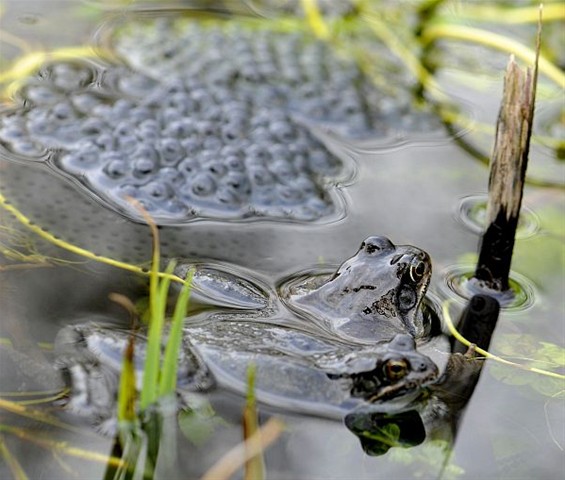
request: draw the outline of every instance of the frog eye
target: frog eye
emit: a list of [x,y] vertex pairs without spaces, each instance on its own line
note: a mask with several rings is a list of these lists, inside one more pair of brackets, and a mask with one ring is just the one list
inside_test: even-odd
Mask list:
[[383,370],[385,375],[387,379],[393,381],[398,380],[404,377],[408,374],[409,367],[407,361],[400,359],[394,360],[388,360],[383,366]]
[[411,264],[409,268],[410,279],[411,278],[413,282],[417,283],[418,281],[422,279],[426,271],[426,265],[424,262],[420,261],[415,265]]

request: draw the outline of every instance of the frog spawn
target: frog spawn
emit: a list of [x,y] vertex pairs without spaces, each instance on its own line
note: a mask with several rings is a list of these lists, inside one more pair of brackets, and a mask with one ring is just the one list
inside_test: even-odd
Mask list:
[[348,137],[376,138],[406,132],[437,130],[439,124],[430,113],[413,111],[404,89],[406,81],[400,77],[389,83],[400,92],[379,92],[353,61],[336,55],[329,46],[303,33],[278,32],[261,28],[247,28],[228,22],[203,22],[161,18],[148,22],[135,22],[112,34],[113,48],[140,74],[118,65],[107,66],[104,71],[82,62],[53,63],[42,70],[37,79],[30,79],[20,92],[22,108],[2,113],[0,120],[0,143],[16,157],[43,162],[50,151],[51,166],[127,217],[140,219],[126,197],[137,198],[159,224],[181,224],[196,218],[234,219],[251,218],[273,218],[297,221],[311,221],[343,214],[343,198],[331,187],[337,175],[346,176],[341,161],[331,154],[311,133],[311,124]]
[[117,68],[103,74],[88,66],[76,63],[51,65],[20,91],[25,107],[4,114],[0,120],[0,141],[16,155],[33,160],[44,160],[49,150],[51,164],[64,174],[73,176],[107,204],[133,218],[139,217],[126,198],[138,199],[158,223],[183,223],[196,217],[225,218],[271,217],[303,221],[315,220],[334,213],[340,201],[326,190],[325,178],[337,175],[341,170],[342,164],[282,109],[265,108],[220,87],[209,88],[192,81],[163,84],[123,68]]
[[201,23],[185,19],[164,18],[134,23],[114,34],[113,46],[131,66],[156,79],[164,75],[198,79],[203,84],[226,87],[233,92],[239,92],[264,105],[288,109],[294,115],[349,138],[374,139],[406,132],[430,132],[442,127],[432,113],[418,110],[410,106],[410,80],[401,73],[405,71],[384,47],[371,43],[371,50],[378,49],[389,90],[380,92],[359,68],[355,60],[337,54],[325,43],[300,32],[279,32],[253,24],[248,28],[222,21]]

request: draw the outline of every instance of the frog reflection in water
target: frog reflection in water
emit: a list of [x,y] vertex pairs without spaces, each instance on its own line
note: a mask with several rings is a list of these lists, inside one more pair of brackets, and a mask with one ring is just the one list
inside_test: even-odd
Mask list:
[[396,333],[407,333],[417,339],[429,334],[432,314],[422,302],[431,278],[431,262],[427,253],[415,247],[409,246],[396,246],[385,237],[371,236],[363,242],[356,255],[344,262],[330,280],[314,288],[308,287],[312,282],[308,280],[297,285],[289,285],[288,305],[298,313],[309,317],[315,322],[346,339],[366,343],[390,340]]
[[[245,393],[247,368],[250,363],[257,364],[256,383],[257,395],[260,400],[287,409],[331,417],[341,416],[357,406],[388,402],[406,405],[420,395],[420,389],[438,379],[438,368],[432,360],[416,350],[415,337],[425,334],[423,315],[417,311],[428,284],[431,270],[428,255],[413,247],[396,247],[384,237],[370,237],[363,243],[359,252],[340,267],[332,279],[320,285],[324,278],[287,282],[289,297],[282,300],[296,313],[317,318],[314,324],[307,318],[296,319],[292,325],[280,325],[289,314],[278,310],[275,292],[265,293],[267,307],[254,312],[238,310],[205,311],[205,323],[187,320],[183,345],[184,378],[178,378],[179,388],[188,391],[206,390],[217,384]],[[116,396],[117,380],[129,333],[91,324],[68,326],[58,336],[59,367],[67,372],[74,393],[69,404],[77,411],[94,413],[100,418],[109,417],[112,409],[104,406],[105,400]],[[245,296],[245,292],[260,292],[259,288],[242,278],[237,281],[234,276],[228,288],[220,282],[209,282],[210,287],[223,290],[222,306],[227,292],[233,297],[232,308],[239,302],[248,309],[251,302]],[[145,347],[139,338],[135,343],[137,364],[142,365]],[[101,374],[114,376],[112,381],[101,380]],[[205,297],[213,301],[213,291],[207,291]],[[104,400],[97,400],[99,390],[103,391]],[[84,399],[97,405],[83,404]]]

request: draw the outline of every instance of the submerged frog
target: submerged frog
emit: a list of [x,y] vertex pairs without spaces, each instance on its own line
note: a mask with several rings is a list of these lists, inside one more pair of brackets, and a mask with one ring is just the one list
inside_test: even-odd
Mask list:
[[[191,398],[190,392],[210,391],[216,384],[245,394],[248,367],[253,364],[256,368],[256,394],[260,401],[288,410],[328,417],[341,417],[357,407],[390,402],[403,406],[412,401],[420,394],[420,389],[438,378],[438,369],[432,360],[416,351],[414,340],[409,335],[399,334],[390,341],[370,347],[352,346],[336,340],[315,336],[306,332],[267,323],[226,321],[185,328],[177,381],[180,403]],[[110,430],[113,422],[122,361],[131,333],[91,322],[83,324],[65,327],[59,334],[56,341],[58,356],[57,365],[64,373],[71,386],[68,408],[99,425],[106,431]],[[144,362],[145,342],[143,336],[137,336],[134,343],[138,388],[142,377],[141,370]]]
[[[146,347],[146,338],[131,332],[116,330],[115,324],[110,327],[111,319],[105,318],[100,323],[91,321],[87,323],[64,327],[58,334],[55,341],[56,358],[55,367],[61,371],[66,382],[72,388],[66,406],[67,410],[87,419],[105,433],[114,433],[117,397],[125,350],[132,335],[134,344],[134,364],[136,372],[141,372],[145,361]],[[179,352],[177,364],[177,388],[181,391],[191,392],[206,391],[213,387],[215,383],[213,377],[204,362],[188,341],[184,341]],[[142,375],[136,374],[137,388],[141,389]]]
[[[313,414],[333,415],[342,414],[360,405],[388,402],[406,403],[418,396],[421,388],[433,382],[439,374],[438,366],[429,358],[415,349],[415,339],[425,336],[431,313],[419,310],[431,276],[430,259],[426,253],[414,247],[402,246],[396,247],[385,237],[368,237],[354,256],[342,264],[332,278],[325,276],[297,277],[283,284],[278,294],[264,286],[254,288],[250,279],[237,285],[234,273],[220,275],[210,268],[196,277],[206,286],[205,299],[212,305],[217,290],[220,310],[209,309],[186,321],[179,386],[186,391],[205,390],[214,386],[214,377],[221,385],[244,392],[247,368],[252,363],[257,365],[257,389],[259,399],[270,404]],[[69,374],[73,391],[71,406],[94,416],[109,417],[113,403],[104,408],[108,398],[115,398],[121,362],[129,333],[109,328],[86,324],[68,327],[62,331],[57,342],[59,353],[59,366]],[[136,340],[137,365],[143,365],[144,338]],[[176,270],[182,276],[190,266],[184,265]],[[248,292],[254,293],[255,298],[247,299]],[[110,377],[109,381],[102,379],[100,373]]]
[[414,339],[406,334],[398,334],[389,341],[370,346],[357,346],[332,338],[274,324],[258,322],[224,321],[197,327],[186,327],[185,332],[220,383],[237,391],[245,392],[247,367],[251,364],[256,365],[256,378],[255,385],[258,397],[263,402],[305,413],[327,416],[339,416],[360,405],[393,402],[404,405],[420,394],[420,388],[436,380],[439,370],[432,360],[416,350]]

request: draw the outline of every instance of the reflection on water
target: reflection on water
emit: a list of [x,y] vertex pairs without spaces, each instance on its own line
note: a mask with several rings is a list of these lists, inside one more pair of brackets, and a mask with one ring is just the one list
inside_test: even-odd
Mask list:
[[[526,310],[533,306],[535,302],[535,288],[532,282],[526,277],[515,272],[511,272],[509,280],[510,290],[498,293],[493,291],[491,295],[497,298],[501,305],[508,309],[509,312]],[[473,278],[475,271],[473,265],[464,265],[460,264],[448,267],[444,270],[445,278],[443,287],[456,294],[461,299],[470,299],[473,294],[481,293],[481,287],[473,283]]]
[[[445,283],[460,285],[461,276],[473,270],[464,256],[476,251],[478,238],[452,217],[461,196],[487,190],[488,170],[463,152],[448,135],[434,130],[434,139],[404,131],[396,138],[394,130],[382,139],[368,142],[341,138],[327,128],[318,133],[321,143],[345,163],[356,162],[355,177],[338,186],[348,205],[345,217],[327,224],[291,225],[279,222],[230,223],[197,221],[184,232],[172,227],[161,228],[164,255],[215,261],[215,265],[239,264],[273,287],[277,280],[306,267],[334,265],[348,257],[368,235],[386,235],[396,243],[417,245],[430,254],[435,271],[431,286],[435,298],[458,299]],[[426,476],[448,478],[551,478],[564,467],[561,452],[565,439],[559,437],[564,416],[560,404],[563,381],[488,362],[464,416],[458,422],[454,460],[447,464],[453,430],[441,401],[427,400],[420,409],[407,409],[399,412],[351,412],[342,423],[261,408],[265,415],[282,415],[289,428],[266,455],[267,472],[271,478],[365,478]],[[127,315],[108,299],[108,292],[119,292],[133,299],[145,295],[144,280],[61,252],[35,238],[35,249],[21,243],[15,246],[29,254],[23,261],[36,266],[41,264],[36,250],[74,261],[70,266],[43,266],[20,271],[3,268],[16,262],[3,248],[0,292],[2,305],[1,338],[10,340],[12,346],[1,345],[2,398],[17,401],[5,390],[53,390],[61,386],[51,367],[52,355],[47,348],[62,326],[99,313],[127,322]],[[535,221],[524,224],[527,235],[518,238],[513,268],[527,277],[514,276],[519,299],[509,308],[503,308],[491,349],[541,369],[557,371],[563,343],[556,326],[565,313],[561,297],[563,285],[563,191],[531,186],[524,195]],[[21,163],[3,152],[0,157],[0,191],[36,223],[63,238],[100,254],[141,264],[150,259],[150,235],[144,226],[130,223],[117,213],[104,209],[72,179],[54,176],[48,168]],[[87,452],[109,453],[112,442],[83,428],[77,433],[13,413],[3,415],[2,426],[16,426],[21,432],[5,430],[3,437],[13,457],[21,460],[29,477],[60,478],[64,471],[79,472],[89,478],[102,478],[106,466],[88,457]],[[223,453],[241,440],[241,398],[222,391],[209,395],[215,422],[194,420],[179,427],[200,432],[197,439],[179,432],[183,476],[201,476]],[[85,5],[81,2],[48,2],[50,12],[44,12],[46,2],[26,2],[27,12],[22,12],[23,2],[7,2],[1,27],[18,36],[53,46],[71,45],[83,40],[86,29],[59,29],[58,19]],[[463,91],[474,112],[496,112],[498,100],[494,94],[485,108],[485,97],[466,87]],[[50,441],[59,440],[83,449],[79,456],[63,449],[64,465],[53,464]],[[562,169],[552,161],[534,165],[534,173],[544,179],[562,176]],[[467,393],[445,382],[436,386],[435,400],[443,394],[466,400]],[[92,24],[91,33],[101,20],[95,10],[84,9],[77,17]],[[80,420],[58,410],[61,419],[83,427]],[[1,55],[15,59],[17,48],[12,45]],[[553,132],[545,120],[554,113],[542,117],[543,133]],[[465,206],[477,224],[476,205]],[[40,405],[44,414],[53,408],[50,402]],[[11,477],[7,465],[2,467],[2,477]],[[0,241],[4,245],[7,232],[1,230]],[[462,309],[462,302],[451,305],[454,311]]]
[[[487,206],[487,195],[470,195],[461,199],[456,211],[456,218],[472,232],[479,235],[483,233],[485,222]],[[540,230],[539,220],[535,214],[526,206],[522,205],[516,234],[516,238],[522,239],[535,235]]]

